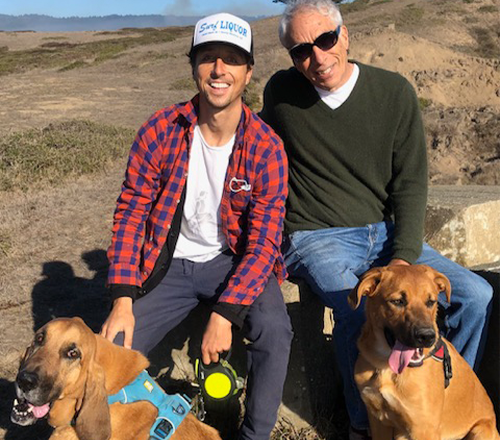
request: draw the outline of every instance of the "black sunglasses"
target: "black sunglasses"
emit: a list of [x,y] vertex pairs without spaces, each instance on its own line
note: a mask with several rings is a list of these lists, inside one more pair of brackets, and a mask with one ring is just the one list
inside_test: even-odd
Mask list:
[[324,33],[320,35],[315,39],[313,43],[302,43],[298,44],[290,49],[289,53],[292,59],[297,62],[301,62],[305,60],[310,57],[313,51],[313,47],[315,46],[319,47],[323,52],[329,50],[337,44],[341,29],[340,25],[333,31],[329,31]]

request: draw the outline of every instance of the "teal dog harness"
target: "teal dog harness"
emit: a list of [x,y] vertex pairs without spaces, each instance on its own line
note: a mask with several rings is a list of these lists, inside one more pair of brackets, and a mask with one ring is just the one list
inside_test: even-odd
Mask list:
[[168,440],[187,415],[191,409],[190,400],[187,396],[183,396],[179,394],[169,395],[165,393],[146,371],[143,371],[134,381],[112,396],[108,396],[108,404],[119,403],[125,404],[140,401],[148,401],[154,405],[158,410],[158,416],[150,431],[150,440]]

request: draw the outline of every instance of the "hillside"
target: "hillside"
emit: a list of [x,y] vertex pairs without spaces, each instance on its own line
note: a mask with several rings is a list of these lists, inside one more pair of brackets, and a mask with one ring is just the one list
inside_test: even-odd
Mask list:
[[[109,244],[112,215],[124,170],[128,146],[141,123],[159,108],[191,97],[195,92],[186,55],[190,45],[192,27],[159,29],[126,29],[114,32],[74,32],[68,33],[0,32],[0,287],[0,440],[22,440],[34,437],[12,428],[8,420],[12,395],[12,384],[19,357],[31,337],[33,329],[52,317],[80,315],[97,330],[107,312],[104,285],[107,267],[105,251]],[[427,135],[431,184],[475,184],[500,185],[500,0],[359,0],[344,7],[344,18],[351,37],[351,55],[353,59],[400,72],[415,86],[423,111]],[[277,35],[278,17],[254,21],[256,62],[253,80],[247,94],[248,103],[258,111],[265,81],[277,70],[291,66],[288,55],[279,43]]]
[[[353,59],[400,72],[413,83],[421,100],[426,124],[429,149],[431,183],[468,184],[499,184],[500,145],[496,130],[500,100],[500,71],[499,2],[490,0],[419,0],[381,0],[375,1],[360,0],[346,7],[345,20],[351,35]],[[55,120],[83,117],[136,128],[155,108],[191,97],[193,93],[189,68],[185,56],[190,40],[190,28],[173,28],[175,40],[170,42],[165,38],[158,38],[152,33],[134,34],[132,30],[112,32],[32,33],[0,32],[0,74],[7,73],[2,79],[4,110],[0,112],[1,130],[17,130],[35,126],[40,127]],[[286,53],[279,44],[276,33],[277,17],[254,22],[257,66],[251,91],[254,101],[259,98],[265,82],[276,69],[289,67],[290,63]],[[89,51],[89,46],[112,40],[122,40],[122,47],[100,48],[105,54]],[[141,44],[129,44],[142,37]]]

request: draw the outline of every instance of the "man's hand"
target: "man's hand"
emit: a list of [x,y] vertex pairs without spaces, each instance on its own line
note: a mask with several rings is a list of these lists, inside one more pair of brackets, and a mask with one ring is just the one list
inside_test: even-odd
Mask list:
[[232,342],[232,323],[218,313],[212,312],[206,329],[203,337],[201,349],[202,353],[202,360],[205,365],[219,361],[219,354],[230,349]]
[[132,310],[132,298],[126,297],[121,297],[114,300],[112,311],[103,325],[100,334],[105,338],[112,342],[118,333],[122,331],[124,332],[124,348],[132,348],[133,332],[135,324],[135,319]]
[[389,262],[388,266],[401,265],[409,266],[411,264],[406,261],[401,259],[393,259]]

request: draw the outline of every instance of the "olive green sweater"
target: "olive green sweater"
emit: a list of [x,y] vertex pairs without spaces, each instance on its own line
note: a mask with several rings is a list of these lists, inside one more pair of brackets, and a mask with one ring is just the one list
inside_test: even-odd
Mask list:
[[289,162],[289,193],[285,226],[286,233],[302,230],[313,230],[331,227],[357,227],[392,219],[395,225],[393,256],[413,263],[421,253],[427,192],[427,167],[425,137],[417,97],[410,83],[398,74],[357,63],[360,69],[359,77],[349,98],[338,108],[333,110],[324,103],[308,80],[294,68],[276,73],[269,81],[264,91],[264,107],[260,115],[283,139]]

